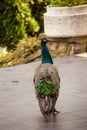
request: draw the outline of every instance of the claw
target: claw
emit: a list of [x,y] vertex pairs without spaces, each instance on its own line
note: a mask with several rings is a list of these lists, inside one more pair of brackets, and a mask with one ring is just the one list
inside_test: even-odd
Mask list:
[[58,111],[54,108],[53,112],[52,110],[53,115],[58,114],[56,113],[60,113],[60,111]]

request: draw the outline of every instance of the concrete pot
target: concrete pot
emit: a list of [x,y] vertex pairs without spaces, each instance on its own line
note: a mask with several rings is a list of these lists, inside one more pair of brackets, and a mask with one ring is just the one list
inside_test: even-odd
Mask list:
[[63,37],[71,37],[86,36],[87,34],[87,4],[83,5],[70,7],[57,7],[47,6],[47,11],[44,15],[44,32],[47,36],[52,37],[58,37],[56,38]]

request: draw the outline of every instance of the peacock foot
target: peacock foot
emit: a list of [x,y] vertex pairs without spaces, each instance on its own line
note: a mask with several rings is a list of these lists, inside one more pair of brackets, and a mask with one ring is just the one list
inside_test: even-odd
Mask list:
[[52,111],[53,115],[57,115],[55,114],[60,113],[60,111],[58,111],[54,108]]

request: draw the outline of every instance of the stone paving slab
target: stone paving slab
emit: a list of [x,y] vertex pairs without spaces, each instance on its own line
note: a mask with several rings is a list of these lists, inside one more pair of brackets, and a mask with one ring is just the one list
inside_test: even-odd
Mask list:
[[70,57],[56,58],[55,57],[54,62],[57,67],[58,68],[61,80],[61,85],[59,98],[55,107],[61,112],[53,118],[51,122],[47,122],[43,117],[40,112],[37,101],[34,94],[33,79],[34,72],[36,67],[40,64],[40,62],[36,62],[22,65],[14,66],[15,67],[1,68],[0,71],[0,130],[87,130],[87,58],[79,57],[74,56],[76,57]]

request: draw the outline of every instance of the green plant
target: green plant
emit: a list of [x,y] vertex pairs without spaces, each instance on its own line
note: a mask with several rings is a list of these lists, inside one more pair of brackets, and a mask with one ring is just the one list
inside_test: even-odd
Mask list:
[[32,16],[31,12],[31,8],[30,6],[33,2],[33,0],[3,0],[3,1],[1,0],[0,3],[0,5],[2,5],[0,8],[0,43],[3,47],[4,45],[8,47],[8,48],[11,47],[15,46],[15,44],[19,42],[19,40],[27,36],[28,34],[29,33],[38,32],[40,27],[39,28],[38,20],[37,22],[33,16]]
[[83,4],[86,4],[87,2],[87,0],[51,0],[51,4],[54,6],[75,6]]
[[34,35],[38,33],[43,31],[43,15],[46,10],[46,6],[48,5],[59,6],[71,6],[76,5],[83,4],[87,3],[87,0],[0,0],[0,45],[3,46],[7,46],[8,49],[11,49],[16,46],[17,43],[22,39],[28,37],[26,36]]
[[[31,38],[24,39],[19,42],[16,46],[16,49],[15,50],[11,50],[4,54],[0,54],[0,67],[4,67],[13,66],[18,64],[22,64],[22,62],[24,59],[38,51],[40,49],[40,45],[38,39],[37,41],[36,37],[29,37]],[[29,60],[28,62],[30,62]]]
[[51,4],[51,1],[49,0],[34,0],[34,4],[31,5],[32,11],[32,15],[38,22],[40,27],[40,31],[38,32],[43,32],[44,28],[43,25],[44,27],[43,19],[43,15],[45,11],[46,13],[46,6]]
[[50,0],[0,0],[0,45],[3,46],[7,46],[9,48],[13,48],[18,43],[20,39],[25,38],[29,35],[34,35],[40,31],[38,30],[42,31],[43,29],[43,13],[45,12],[46,6],[46,5],[50,4]]

